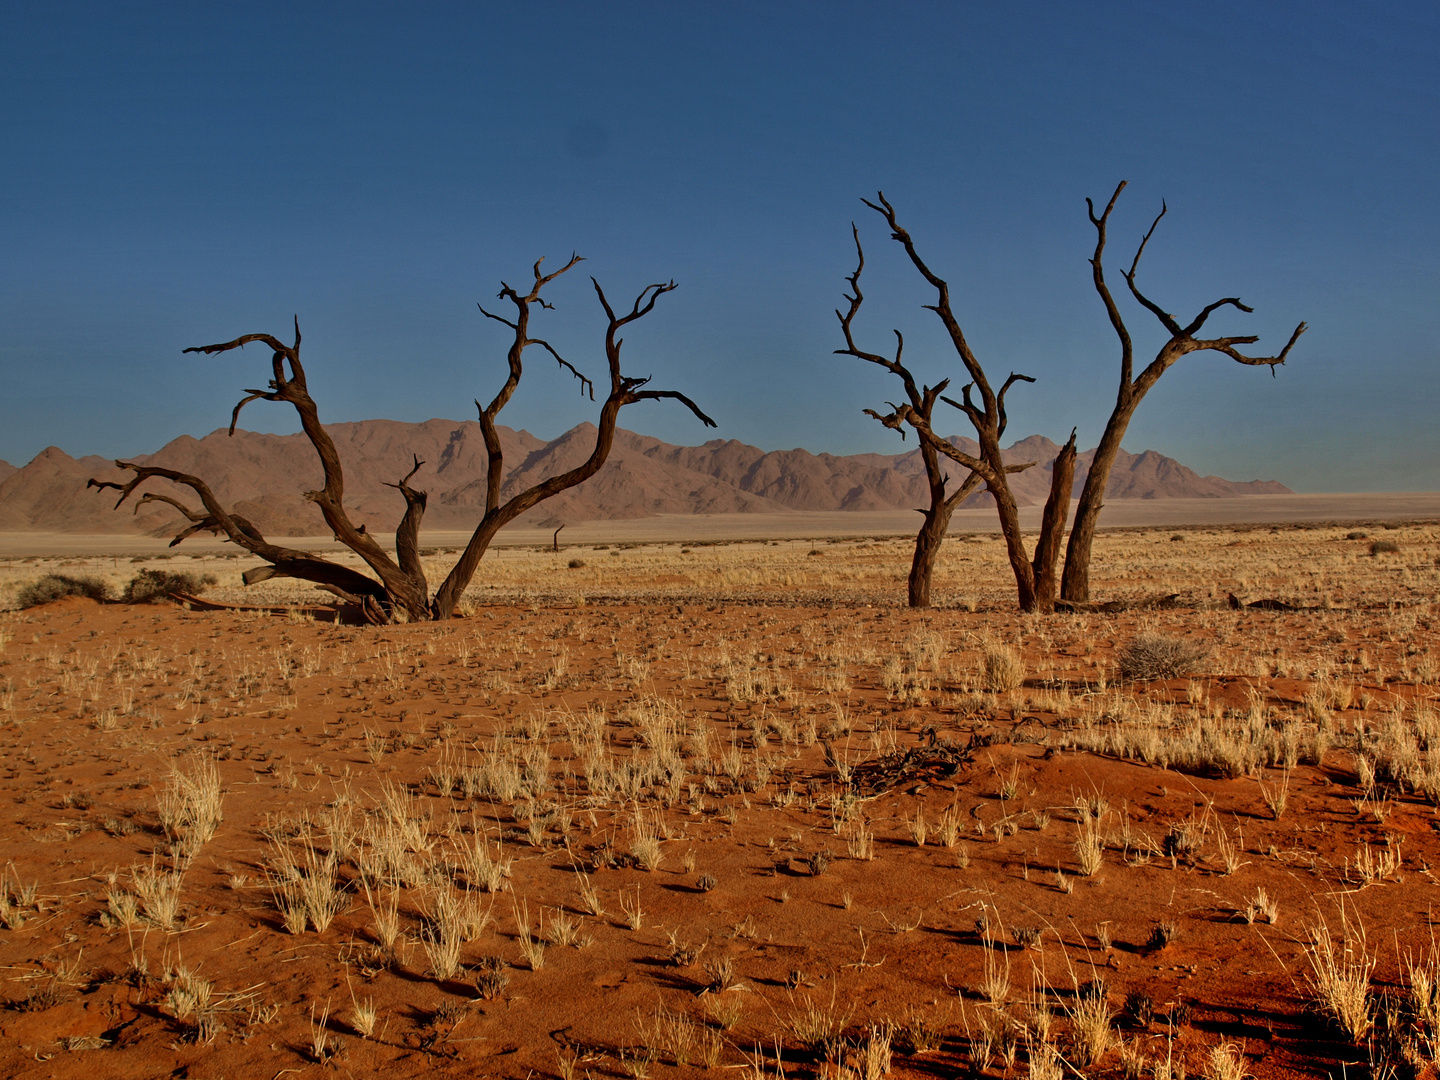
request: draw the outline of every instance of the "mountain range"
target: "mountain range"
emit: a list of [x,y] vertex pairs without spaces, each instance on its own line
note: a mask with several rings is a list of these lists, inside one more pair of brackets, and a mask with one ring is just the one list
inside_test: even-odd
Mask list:
[[[767,451],[732,440],[713,440],[695,447],[678,446],[620,429],[607,465],[586,483],[541,504],[522,519],[533,523],[645,517],[652,515],[908,509],[925,505],[928,497],[920,453],[834,455],[799,450]],[[346,470],[346,504],[354,520],[375,531],[395,528],[404,504],[392,486],[410,469],[413,454],[425,463],[410,484],[429,493],[425,526],[437,529],[472,528],[483,510],[487,459],[479,423],[435,419],[420,423],[375,420],[327,425]],[[308,535],[324,530],[318,513],[301,495],[323,481],[317,457],[302,434],[278,435],[220,429],[202,438],[181,436],[135,462],[165,466],[205,478],[223,502],[271,535]],[[51,446],[21,468],[0,460],[0,532],[169,534],[181,520],[176,511],[156,503],[116,513],[114,492],[86,490],[89,477],[123,482],[129,475],[98,455],[76,459]],[[1110,499],[1210,498],[1252,494],[1288,494],[1290,489],[1274,481],[1234,482],[1198,473],[1155,451],[1119,453],[1106,493]],[[595,428],[587,422],[548,442],[522,430],[499,428],[507,465],[504,497],[583,461],[593,446]],[[1005,451],[1007,461],[1037,463],[1011,478],[1020,505],[1042,504],[1048,493],[1051,465],[1060,447],[1038,434],[1016,442]],[[152,479],[143,490],[174,494],[194,508],[200,506],[193,494]],[[1077,494],[1094,454],[1079,454],[1075,481]],[[951,440],[966,452],[979,453],[972,439]],[[991,498],[981,490],[965,505],[986,505]]]

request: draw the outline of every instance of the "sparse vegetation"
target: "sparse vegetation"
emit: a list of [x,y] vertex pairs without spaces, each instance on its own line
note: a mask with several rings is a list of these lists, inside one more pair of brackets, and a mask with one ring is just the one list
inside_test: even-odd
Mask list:
[[102,601],[112,598],[111,588],[107,583],[93,577],[80,577],[51,573],[17,589],[16,606],[23,609],[50,603],[68,596],[80,596]]
[[[1229,979],[1227,1003],[1284,1010],[1256,989],[1293,932],[1310,944],[1296,977],[1326,1017],[1352,1060],[1395,1061],[1440,1041],[1433,945],[1396,900],[1429,880],[1429,857],[1413,828],[1440,800],[1427,600],[1386,607],[1374,598],[1400,578],[1397,561],[1323,563],[1342,532],[1331,529],[1315,565],[1333,581],[1333,609],[1232,612],[1225,592],[1275,593],[1272,577],[1304,573],[1282,553],[1253,568],[1236,531],[1193,529],[1182,544],[1102,533],[1101,551],[1151,553],[1180,581],[1192,559],[1223,557],[1267,587],[1221,583],[1175,610],[1023,620],[1003,610],[1009,585],[998,553],[945,633],[893,605],[847,621],[793,596],[713,611],[691,601],[488,602],[464,624],[373,630],[255,614],[109,606],[9,612],[0,621],[1,782],[26,830],[0,887],[0,946],[15,978],[15,1009],[51,1010],[124,978],[120,1023],[143,1007],[153,1027],[108,1052],[176,1045],[243,1056],[273,1042],[299,1066],[422,1045],[472,1070],[501,1012],[523,1070],[628,1074],[742,1064],[740,1051],[764,1039],[766,1075],[898,1069],[961,1070],[1144,1075],[1215,1072],[1209,1005],[1185,976],[1209,955],[1245,952],[1256,975]],[[776,572],[831,574],[840,596],[895,553],[881,544],[836,543],[810,559],[811,544],[690,548],[686,566],[746,567],[758,596]],[[1209,674],[1167,684],[1117,679],[1119,651],[1142,630],[1210,645]],[[565,1019],[566,994],[578,959],[602,978],[606,1015],[634,1016],[639,1038],[611,1044],[591,1021]],[[1025,676],[1007,691],[986,688],[983,640],[1013,649]],[[614,582],[670,574],[679,554],[629,547]],[[1345,895],[1350,930],[1306,934],[1318,896]],[[504,592],[553,553],[516,551],[495,562]],[[1265,1066],[1280,1076],[1301,1066],[1280,1024]],[[978,544],[954,538],[936,567],[938,589]],[[1405,558],[1440,543],[1414,528],[1399,534]],[[284,964],[262,987],[246,975],[256,963]],[[574,1024],[559,1057],[542,1033]],[[1088,968],[1072,993],[1045,980]],[[193,952],[201,941],[241,942],[235,949]],[[1226,1061],[1254,1069],[1252,1044]],[[289,989],[292,970],[320,992]],[[112,587],[137,572],[121,559]],[[1415,590],[1436,582],[1411,569]]]

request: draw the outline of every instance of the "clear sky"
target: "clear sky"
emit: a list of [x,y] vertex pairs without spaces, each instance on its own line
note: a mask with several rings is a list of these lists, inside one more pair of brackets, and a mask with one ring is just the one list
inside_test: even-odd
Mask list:
[[[1240,295],[1256,312],[1218,314],[1213,329],[1262,335],[1257,352],[1277,351],[1300,319],[1312,326],[1277,378],[1209,353],[1184,358],[1143,404],[1126,441],[1231,479],[1274,478],[1303,491],[1436,490],[1440,480],[1440,7],[1432,3],[968,3],[9,4],[0,24],[0,457],[20,465],[46,446],[119,457],[223,426],[242,389],[264,378],[269,357],[258,347],[209,359],[180,350],[258,330],[284,335],[298,312],[311,387],[326,420],[468,418],[497,385],[505,341],[474,307],[543,256],[589,260],[553,286],[536,330],[589,375],[603,373],[600,311],[582,269],[619,299],[672,276],[681,286],[627,334],[627,370],[692,394],[719,423],[720,438],[837,453],[911,448],[860,412],[897,395],[884,373],[842,356],[834,313],[853,263],[849,222],[858,221],[869,259],[860,338],[881,347],[899,326],[916,373],[932,381],[961,371],[923,303],[932,298],[861,198],[883,188],[936,271],[951,280],[957,313],[996,382],[1014,368],[1040,380],[1011,392],[1011,432],[1096,443],[1116,390],[1118,347],[1088,278],[1094,236],[1083,205],[1129,180],[1111,231],[1112,282],[1164,198],[1171,208],[1142,264],[1142,285],[1180,317],[1221,296]],[[527,381],[502,421],[548,438],[595,414],[545,356],[531,353]],[[716,436],[674,403],[642,403],[622,413],[622,426],[688,445]],[[285,407],[253,403],[242,421],[257,430],[294,430]],[[1125,302],[1142,357],[1162,342],[1154,318]]]

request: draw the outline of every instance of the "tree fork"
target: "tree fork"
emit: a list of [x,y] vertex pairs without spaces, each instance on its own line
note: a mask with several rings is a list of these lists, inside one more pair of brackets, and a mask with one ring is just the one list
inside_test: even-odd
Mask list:
[[1093,284],[1119,342],[1121,353],[1121,370],[1116,402],[1098,445],[1080,495],[1066,553],[1061,591],[1064,600],[1080,604],[1090,600],[1089,570],[1099,515],[1102,509],[1105,489],[1127,427],[1141,401],[1166,371],[1186,354],[1203,351],[1218,352],[1246,366],[1269,366],[1273,377],[1275,368],[1284,364],[1292,348],[1307,328],[1306,322],[1299,323],[1281,352],[1273,357],[1251,357],[1236,347],[1259,341],[1255,335],[1197,338],[1209,317],[1223,306],[1247,313],[1254,311],[1237,297],[1226,297],[1208,304],[1185,326],[1139,290],[1136,281],[1140,260],[1161,219],[1169,212],[1164,202],[1137,248],[1129,271],[1122,274],[1133,299],[1157,318],[1169,336],[1150,363],[1138,375],[1134,374],[1134,349],[1131,335],[1104,277],[1103,260],[1110,217],[1127,182],[1120,181],[1103,212],[1097,215],[1093,201],[1086,199],[1089,218],[1098,235],[1091,263]]

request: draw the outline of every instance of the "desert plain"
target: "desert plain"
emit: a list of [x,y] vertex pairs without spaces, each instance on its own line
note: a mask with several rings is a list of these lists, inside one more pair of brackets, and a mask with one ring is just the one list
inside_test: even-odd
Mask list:
[[[776,537],[585,532],[520,536],[489,554],[457,620],[376,628],[329,621],[309,586],[275,580],[245,590],[238,575],[257,560],[216,543],[168,550],[141,537],[69,540],[64,548],[7,536],[0,563],[0,821],[6,855],[0,897],[0,1074],[17,1077],[823,1077],[1249,1077],[1433,1075],[1440,1052],[1440,878],[1439,525],[1424,505],[1360,521],[1133,521],[1098,538],[1092,580],[1099,600],[1176,597],[1165,609],[1018,615],[1000,538],[958,518],[937,567],[934,609],[903,607],[911,539],[836,525]],[[47,572],[100,577],[117,589],[144,568],[214,575],[205,600],[246,606],[215,611],[70,598],[18,610],[18,589]],[[429,536],[428,559],[443,567],[453,538]]]

